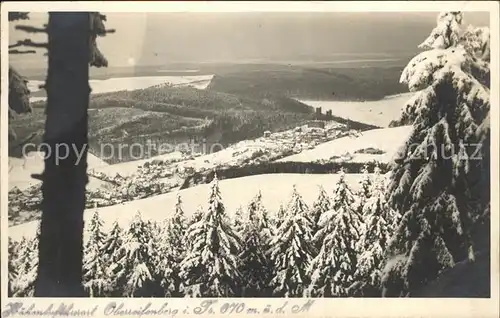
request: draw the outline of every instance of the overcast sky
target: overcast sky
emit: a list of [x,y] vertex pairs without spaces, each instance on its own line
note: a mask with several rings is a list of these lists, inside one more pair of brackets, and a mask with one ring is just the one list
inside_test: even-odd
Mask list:
[[[108,20],[106,24],[107,28],[115,28],[117,32],[99,40],[100,49],[110,61],[110,66],[165,64],[169,62],[199,62],[222,61],[230,62],[262,59],[289,60],[320,58],[342,54],[356,55],[365,54],[395,55],[416,50],[416,46],[425,39],[435,25],[437,13],[396,12],[388,13],[349,13],[329,12],[327,13],[107,13]],[[15,56],[11,59],[14,65],[21,67],[38,67],[47,63],[42,54],[32,55]],[[489,13],[465,13],[465,25],[472,24],[478,26],[489,26]],[[32,13],[30,22],[24,24],[39,25],[47,22],[47,14]],[[11,24],[9,42],[13,43],[26,37],[25,32],[15,31]],[[34,40],[45,40],[39,37]]]

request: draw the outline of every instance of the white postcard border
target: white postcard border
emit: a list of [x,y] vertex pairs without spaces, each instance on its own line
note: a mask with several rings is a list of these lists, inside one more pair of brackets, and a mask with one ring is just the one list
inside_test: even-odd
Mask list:
[[[498,317],[499,293],[499,199],[498,169],[500,165],[498,156],[499,144],[499,60],[499,4],[495,1],[410,1],[322,2],[318,1],[284,2],[224,2],[220,1],[184,2],[110,2],[96,1],[94,2],[7,2],[1,4],[1,52],[8,52],[8,30],[7,11],[25,11],[36,12],[61,11],[140,12],[239,12],[250,11],[259,12],[272,11],[277,12],[334,11],[353,12],[386,11],[486,11],[490,11],[491,49],[491,79],[492,161],[491,201],[492,205],[491,226],[492,253],[491,266],[491,299],[450,298],[402,299],[386,298],[316,299],[307,312],[292,313],[292,307],[301,308],[308,299],[302,298],[289,299],[269,298],[218,298],[212,316],[242,315],[272,317],[302,316],[307,317],[457,317]],[[90,310],[97,306],[95,317],[107,317],[105,309],[111,302],[122,303],[129,308],[139,309],[151,302],[151,308],[160,308],[167,302],[169,308],[178,310],[177,316],[184,316],[183,309],[200,306],[205,299],[157,299],[109,298],[105,299],[39,298],[7,298],[7,249],[8,245],[7,190],[8,186],[7,115],[7,107],[1,107],[0,126],[2,130],[0,142],[0,155],[1,159],[0,180],[1,232],[1,303],[3,312],[9,302],[21,302],[25,307],[33,304],[42,311],[52,304],[56,307],[63,303],[67,305],[73,303],[75,309]],[[226,303],[244,303],[246,308],[264,308],[268,304],[275,308],[282,306],[286,301],[289,312],[281,314],[259,314],[228,312],[221,314],[221,307]],[[8,54],[2,54],[1,85],[1,105],[8,105]],[[205,316],[206,313],[200,313],[196,316]]]

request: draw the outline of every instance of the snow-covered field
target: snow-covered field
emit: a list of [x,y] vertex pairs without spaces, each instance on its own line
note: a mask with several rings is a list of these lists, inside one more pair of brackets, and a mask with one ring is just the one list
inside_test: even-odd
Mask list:
[[298,100],[303,103],[315,107],[322,107],[322,113],[328,110],[332,110],[332,115],[356,121],[381,127],[387,127],[392,120],[398,119],[401,113],[401,109],[414,93],[403,93],[405,94],[392,95],[378,101],[355,102],[349,101],[320,101]]
[[[158,85],[167,84],[175,86],[192,86],[199,89],[205,89],[210,83],[214,75],[199,75],[197,76],[159,76],[137,77],[120,77],[101,80],[89,80],[93,94],[114,92],[115,91],[129,90],[142,89]],[[31,91],[35,92],[40,90],[39,86],[45,82],[33,80],[28,82],[28,86]],[[33,97],[29,100],[33,102],[47,99],[45,97]]]
[[[8,178],[8,182],[9,190],[15,187],[19,188],[21,191],[39,183],[40,181],[32,178],[30,174],[38,174],[43,172],[44,168],[44,164],[43,153],[39,152],[31,152],[26,158],[19,158],[9,157],[8,164],[9,169]],[[99,167],[109,166],[108,164],[97,157],[89,153],[88,156],[88,164],[90,169],[101,168]],[[91,187],[100,186],[102,182],[92,177],[88,186]]]
[[[291,195],[294,183],[307,204],[312,205],[318,194],[318,185],[322,185],[328,193],[332,192],[339,175],[335,174],[316,175],[304,174],[270,174],[268,175],[259,175],[233,179],[223,180],[219,182],[222,199],[227,211],[231,216],[240,205],[244,208],[261,189],[263,204],[271,213],[276,213],[279,208],[280,204],[286,204]],[[161,221],[172,215],[177,193],[168,193],[153,197],[98,209],[100,216],[105,222],[104,227],[106,231],[116,219],[121,226],[127,226],[137,212],[140,211],[143,219]],[[209,185],[205,184],[179,191],[183,202],[183,206],[187,217],[191,216],[199,206],[207,208],[209,193]],[[8,236],[15,240],[20,240],[22,236],[33,237],[39,221],[34,221],[8,228]],[[347,182],[354,190],[359,188],[358,182],[363,178],[363,174],[349,174],[345,176]],[[90,220],[95,209],[87,209],[84,216],[85,221]]]
[[[298,154],[283,158],[277,161],[312,162],[318,160],[325,160],[329,159],[333,156],[343,157],[343,161],[360,162],[376,161],[386,163],[390,161],[396,153],[401,145],[406,141],[412,130],[412,126],[404,126],[400,127],[376,129],[363,132],[359,137],[344,137],[328,142],[321,144],[310,150],[306,150]],[[384,151],[384,154],[363,154],[354,152],[367,148],[372,148]],[[352,156],[352,159],[348,160],[346,155]]]

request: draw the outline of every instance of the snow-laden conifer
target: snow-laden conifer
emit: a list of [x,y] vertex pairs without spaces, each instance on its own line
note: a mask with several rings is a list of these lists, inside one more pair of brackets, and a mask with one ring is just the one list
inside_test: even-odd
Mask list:
[[233,228],[237,233],[241,234],[245,225],[244,224],[245,212],[244,214],[243,208],[244,207],[240,206],[236,209],[236,211],[232,219],[232,224]]
[[140,212],[137,212],[128,228],[125,232],[121,249],[121,259],[118,260],[119,270],[116,275],[116,279],[122,287],[124,296],[130,297],[141,296],[149,296],[149,293],[155,288],[154,274],[156,263],[158,250],[153,237],[150,224],[142,219]]
[[174,209],[174,215],[166,223],[165,229],[161,234],[162,237],[160,241],[160,262],[158,269],[160,273],[159,278],[165,294],[167,296],[181,296],[183,285],[180,276],[180,262],[184,259],[187,247],[187,243],[185,239],[187,225],[184,211],[182,205],[182,200],[180,195],[178,193]]
[[98,211],[95,211],[91,220],[87,228],[88,234],[88,239],[84,247],[83,269],[83,283],[85,290],[89,293],[90,297],[95,297],[104,296],[106,292],[110,289],[110,278],[106,270],[106,263],[103,257],[103,248],[106,239],[105,234],[102,230],[103,222],[99,215]]
[[359,240],[362,227],[362,221],[358,212],[354,204],[355,197],[345,180],[345,173],[340,171],[338,180],[335,186],[332,200],[331,209],[322,215],[319,221],[319,229],[313,240],[322,242],[319,252],[312,262],[308,270],[311,276],[311,284],[308,290],[308,294],[315,297],[348,296],[348,289],[354,281],[354,273],[356,269],[358,253],[359,253],[357,244]]
[[368,169],[368,165],[364,165],[361,172],[362,172],[362,177],[359,183],[360,187],[360,189],[358,192],[359,200],[358,205],[359,203],[359,209],[362,210],[365,203],[368,198],[370,197],[371,193],[372,183],[373,183]]
[[241,260],[242,284],[242,296],[247,297],[268,297],[272,295],[269,286],[270,281],[273,270],[272,262],[268,253],[270,246],[272,234],[269,222],[268,212],[263,205],[261,192],[259,191],[249,204],[241,236],[244,243],[242,247],[242,251],[239,256]]
[[386,200],[384,182],[384,178],[380,173],[380,169],[376,166],[373,184],[370,190],[370,196],[365,203],[363,209],[364,221],[365,225],[361,234],[359,242],[359,247],[360,255],[358,259],[355,275],[355,282],[352,287],[354,292],[367,296],[379,296],[381,291],[381,275],[382,265],[387,245],[390,238],[394,232],[394,227],[399,223],[400,215],[389,207]]
[[[480,197],[477,184],[486,183],[481,171],[481,158],[475,153],[479,140],[476,133],[490,110],[489,89],[489,63],[481,58],[488,54],[476,54],[469,44],[471,36],[465,38],[461,25],[464,15],[460,12],[448,12],[439,14],[436,27],[420,47],[426,50],[412,59],[402,73],[401,82],[407,84],[414,95],[403,108],[402,122],[413,124],[413,130],[408,140],[402,147],[393,165],[388,192],[390,205],[402,215],[402,219],[390,244],[387,264],[397,264],[395,268],[385,267],[393,275],[385,275],[386,285],[396,286],[388,280],[404,282],[404,294],[435,278],[441,270],[454,265],[455,261],[467,258],[474,260],[474,248],[469,232],[479,208],[474,202]],[[482,42],[475,47],[485,48],[488,41],[486,34],[482,39],[478,36],[473,39]],[[399,258],[394,263],[390,258]]]
[[[331,200],[323,186],[319,186],[319,192],[318,196],[314,202],[311,210],[311,214],[310,218],[312,222],[312,236],[314,237],[320,228],[319,221],[322,215],[331,209]],[[323,241],[319,240],[314,242],[317,251],[319,251],[321,247],[322,242]]]
[[218,180],[216,174],[210,186],[208,208],[199,221],[190,226],[187,234],[190,245],[185,257],[181,264],[181,276],[184,280],[186,296],[195,297],[229,297],[235,295],[239,292],[237,288],[241,277],[239,270],[240,263],[237,254],[241,248],[241,241],[237,234],[232,227],[230,219],[227,217],[219,189]]
[[309,217],[309,209],[294,185],[291,199],[286,207],[285,214],[271,241],[270,255],[275,269],[271,285],[274,289],[275,296],[294,297],[302,297],[310,281],[306,271],[315,253],[315,249],[312,239],[312,223]]
[[29,239],[23,237],[19,244],[19,248],[17,264],[17,278],[16,283],[14,286],[14,297],[32,297],[34,294],[35,283],[37,275],[38,265],[38,238],[36,235],[35,238]]
[[15,286],[17,282],[18,272],[17,266],[16,264],[18,260],[19,255],[18,254],[19,243],[14,241],[9,237],[8,244],[8,293],[9,297],[12,297],[16,287]]

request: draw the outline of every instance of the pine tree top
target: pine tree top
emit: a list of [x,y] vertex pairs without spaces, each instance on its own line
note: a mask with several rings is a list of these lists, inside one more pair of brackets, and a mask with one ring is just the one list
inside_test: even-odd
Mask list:
[[296,185],[294,184],[293,186],[292,195],[290,200],[285,211],[286,215],[292,217],[295,215],[304,213],[308,212],[309,208],[298,191]]
[[445,49],[449,47],[456,46],[459,41],[461,33],[461,26],[463,18],[463,12],[443,12],[438,15],[437,21],[437,25],[432,31],[428,38],[422,43],[417,47],[425,49]]

